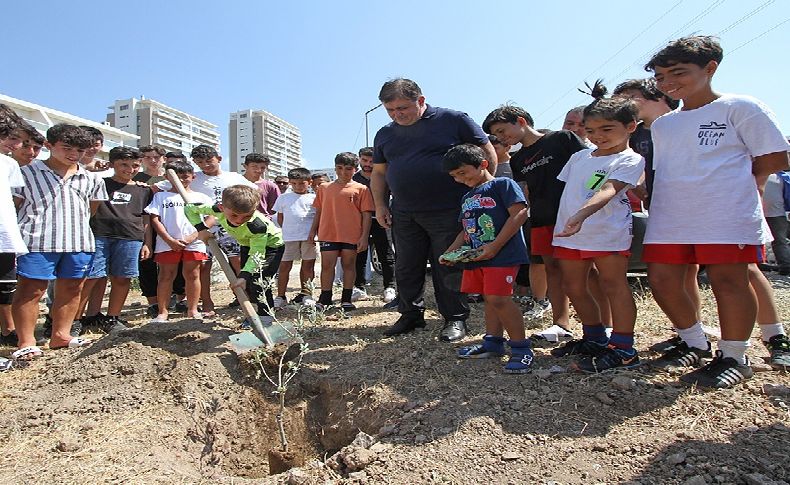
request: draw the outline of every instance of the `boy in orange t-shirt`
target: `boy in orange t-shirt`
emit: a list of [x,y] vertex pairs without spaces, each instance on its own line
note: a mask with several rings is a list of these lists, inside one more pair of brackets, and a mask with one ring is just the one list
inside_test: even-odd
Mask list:
[[316,215],[307,240],[312,241],[317,233],[321,255],[321,293],[317,304],[325,307],[332,304],[332,286],[334,278],[336,261],[340,256],[343,273],[343,289],[341,299],[341,308],[345,311],[355,310],[355,306],[350,302],[356,274],[355,267],[357,253],[367,249],[369,232],[374,208],[372,197],[367,187],[360,183],[353,181],[352,177],[358,168],[358,156],[350,152],[342,152],[335,157],[335,171],[338,178],[333,182],[324,184],[319,187],[313,205],[316,209]]

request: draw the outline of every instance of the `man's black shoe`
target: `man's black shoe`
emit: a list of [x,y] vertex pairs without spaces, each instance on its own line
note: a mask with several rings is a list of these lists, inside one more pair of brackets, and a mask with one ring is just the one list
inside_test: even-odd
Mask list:
[[399,296],[395,296],[397,297],[388,303],[384,304],[382,308],[387,309],[397,309],[399,304]]
[[424,328],[426,325],[424,318],[421,316],[413,316],[401,315],[397,321],[391,327],[384,331],[384,335],[389,336],[394,336],[408,333],[418,328]]
[[465,320],[453,320],[451,321],[446,321],[444,326],[440,333],[440,337],[439,338],[441,341],[452,342],[459,340],[465,337],[468,330]]

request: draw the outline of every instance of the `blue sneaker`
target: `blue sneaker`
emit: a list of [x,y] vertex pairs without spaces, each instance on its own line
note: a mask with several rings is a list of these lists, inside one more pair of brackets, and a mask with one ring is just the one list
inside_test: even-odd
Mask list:
[[522,341],[510,341],[508,342],[511,349],[511,356],[504,368],[504,372],[510,374],[522,374],[531,372],[531,367],[534,357],[530,340],[527,339]]
[[490,335],[484,335],[482,344],[478,344],[464,347],[458,349],[457,354],[458,358],[465,359],[477,359],[496,358],[505,355],[505,349],[504,344],[507,339]]
[[599,373],[615,369],[626,369],[635,367],[640,365],[638,353],[633,348],[630,351],[618,349],[610,346],[597,355],[582,357],[579,361],[572,365],[575,370],[588,373]]
[[242,330],[251,330],[252,327],[250,321],[249,323],[249,319],[245,318],[242,323],[241,323],[239,328]]

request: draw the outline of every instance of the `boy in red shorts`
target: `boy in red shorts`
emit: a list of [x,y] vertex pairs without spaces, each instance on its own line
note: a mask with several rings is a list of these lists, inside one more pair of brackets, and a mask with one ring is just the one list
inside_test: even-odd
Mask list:
[[[168,308],[179,264],[183,263],[183,274],[185,282],[188,318],[202,319],[202,315],[198,310],[198,302],[201,291],[200,273],[203,262],[208,260],[205,243],[198,238],[198,232],[184,214],[184,200],[177,192],[158,192],[144,211],[150,215],[150,222],[157,235],[154,260],[159,265],[157,293],[158,308],[159,312],[152,322],[166,322],[168,318]],[[201,203],[210,207],[214,201],[207,195],[191,190],[190,186],[195,177],[194,170],[190,162],[178,162],[168,163],[167,168],[174,171],[183,185],[192,204]]]
[[[452,148],[444,156],[443,167],[457,181],[472,188],[463,196],[460,217],[463,229],[445,253],[455,251],[465,244],[482,252],[465,265],[460,292],[481,294],[484,298],[486,334],[483,339],[483,343],[459,349],[457,357],[468,359],[499,357],[505,354],[503,330],[508,332],[511,356],[504,368],[505,373],[530,373],[533,356],[530,340],[526,338],[520,309],[512,298],[514,282],[520,266],[528,261],[525,243],[521,229],[528,215],[524,193],[513,180],[508,178],[494,178],[487,170],[489,165],[481,148],[471,144],[463,144]],[[441,264],[452,264],[443,257],[439,259]]]
[[788,145],[771,111],[757,100],[746,96],[723,94],[713,91],[711,81],[723,57],[723,50],[715,38],[704,36],[692,36],[676,40],[653,56],[644,68],[654,72],[659,90],[674,99],[683,101],[683,106],[657,119],[651,127],[654,149],[655,178],[643,256],[648,265],[649,278],[655,299],[672,322],[683,342],[670,350],[658,361],[662,366],[699,366],[703,357],[711,356],[710,345],[695,315],[695,307],[684,290],[684,280],[690,264],[705,264],[717,304],[722,335],[715,358],[707,365],[681,377],[681,381],[707,388],[727,388],[753,376],[746,354],[756,316],[757,304],[754,292],[750,289],[747,266],[762,261],[762,246],[768,239],[756,179],[788,168]]

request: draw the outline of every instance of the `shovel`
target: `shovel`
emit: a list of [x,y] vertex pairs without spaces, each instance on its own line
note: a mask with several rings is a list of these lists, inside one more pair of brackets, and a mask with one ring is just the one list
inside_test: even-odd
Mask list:
[[[229,337],[233,350],[239,355],[265,346],[270,349],[277,345],[282,344],[288,347],[304,342],[291,322],[280,322],[269,316],[260,316],[250,301],[244,289],[235,286],[233,290],[243,312],[251,324],[252,332],[245,332],[234,334]],[[235,281],[237,277],[225,254],[214,237],[210,237],[206,242],[212,254],[219,263],[229,282]],[[180,194],[185,203],[190,203],[189,196],[186,192],[180,180],[172,169],[167,169],[167,178]]]

